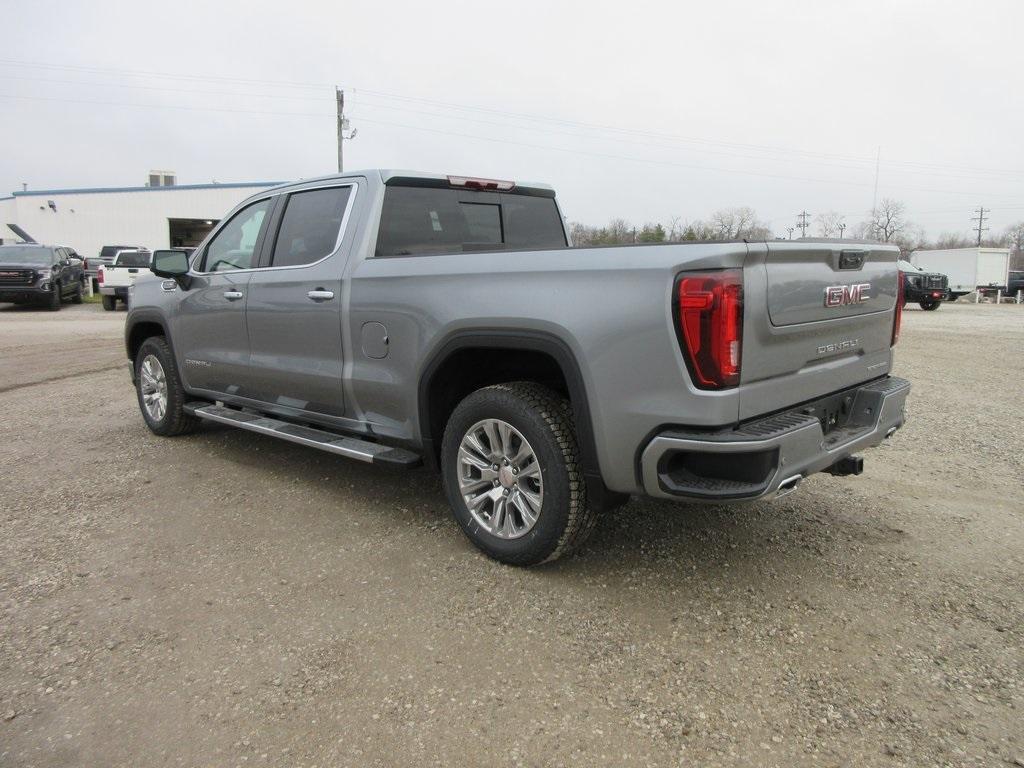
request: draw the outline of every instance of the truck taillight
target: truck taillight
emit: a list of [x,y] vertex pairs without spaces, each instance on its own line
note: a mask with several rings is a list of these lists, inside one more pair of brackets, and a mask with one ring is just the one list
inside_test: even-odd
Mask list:
[[101,265],[101,267],[98,271],[97,276],[97,283],[101,286],[104,282],[104,270]]
[[891,342],[891,346],[895,346],[899,338],[902,318],[902,310],[904,302],[904,273],[901,271],[897,271],[897,292],[894,319]]
[[724,389],[738,386],[740,378],[743,317],[743,283],[741,270],[728,270],[716,272],[686,273],[679,276],[676,288],[678,329],[686,361],[695,385],[702,389]]

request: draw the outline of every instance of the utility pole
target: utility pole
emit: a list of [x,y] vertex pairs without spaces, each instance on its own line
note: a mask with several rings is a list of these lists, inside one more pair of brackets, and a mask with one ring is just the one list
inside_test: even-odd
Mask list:
[[844,235],[844,231],[847,225],[846,224],[842,222],[838,224],[839,235],[839,239],[843,239]]
[[879,144],[877,149],[876,160],[876,169],[874,185],[873,199],[871,211],[874,219],[877,208],[877,201],[879,177],[880,165],[880,154],[881,148]]
[[808,220],[809,215],[805,210],[797,215],[798,221],[797,227],[801,229],[801,237],[806,237],[806,230],[809,225]]
[[794,229],[794,227],[790,226],[788,228],[787,226],[788,239],[792,240],[792,236]]
[[339,173],[343,172],[343,152],[344,130],[344,94],[342,90],[336,87],[337,129],[337,169]]
[[357,129],[349,130],[350,126],[348,119],[344,117],[344,91],[336,86],[337,132],[337,164],[339,173],[343,172],[343,142],[347,140],[351,140],[355,138],[357,134]]
[[983,226],[986,213],[991,213],[991,209],[986,209],[982,206],[974,210],[978,215],[970,220],[977,222],[977,244],[980,248],[982,239],[982,234],[984,231],[988,231],[989,228]]

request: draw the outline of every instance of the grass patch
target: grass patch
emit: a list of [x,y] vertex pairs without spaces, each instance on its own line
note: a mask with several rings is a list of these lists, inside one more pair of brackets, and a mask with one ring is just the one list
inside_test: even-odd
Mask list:
[[102,303],[102,294],[97,293],[90,297],[84,293],[82,298],[84,303],[89,304],[98,304]]

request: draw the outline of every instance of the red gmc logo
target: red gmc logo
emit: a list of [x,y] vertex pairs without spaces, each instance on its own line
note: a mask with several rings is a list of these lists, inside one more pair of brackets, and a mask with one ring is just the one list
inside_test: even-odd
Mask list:
[[870,294],[871,284],[866,282],[859,284],[832,286],[825,288],[824,306],[829,308],[863,303],[871,298]]

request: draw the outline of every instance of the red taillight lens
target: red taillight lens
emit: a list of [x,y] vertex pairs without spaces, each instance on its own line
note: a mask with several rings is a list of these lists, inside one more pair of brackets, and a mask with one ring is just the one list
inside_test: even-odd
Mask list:
[[897,271],[897,292],[891,346],[894,346],[898,341],[900,333],[902,316],[902,310],[904,302],[904,273],[901,271]]
[[702,389],[723,389],[738,386],[740,377],[743,312],[742,272],[738,270],[683,274],[677,282],[677,306],[679,330],[686,359],[695,385]]
[[102,285],[104,281],[104,271],[102,268],[98,271],[97,276],[97,280],[98,284]]

